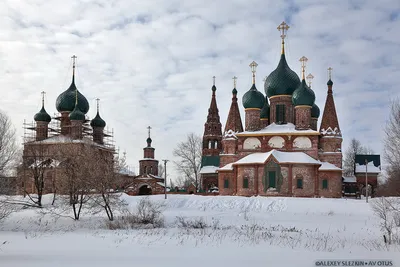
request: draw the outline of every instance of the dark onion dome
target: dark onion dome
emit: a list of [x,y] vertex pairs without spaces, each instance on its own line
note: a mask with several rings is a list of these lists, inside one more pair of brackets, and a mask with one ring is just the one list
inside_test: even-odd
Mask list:
[[150,144],[152,143],[152,140],[149,136],[146,141],[149,145]]
[[77,121],[83,121],[87,118],[85,118],[85,114],[81,111],[80,112],[79,106],[79,102],[78,104],[69,115],[70,120]]
[[106,122],[100,117],[99,112],[97,112],[96,116],[92,119],[90,123],[91,127],[99,127],[104,128],[106,126]]
[[270,74],[265,81],[264,85],[264,89],[267,96],[270,97],[278,95],[292,95],[292,94],[300,84],[300,80],[298,76],[295,72],[291,70],[286,61],[285,55],[282,54],[278,65],[276,69],[272,72]]
[[41,109],[38,113],[35,114],[34,119],[36,121],[49,122],[51,121],[51,117],[50,116],[46,111],[43,105]]
[[79,110],[85,114],[89,111],[89,104],[86,98],[77,90],[74,80],[74,76],[73,74],[72,82],[69,88],[58,96],[56,100],[56,109],[60,112],[70,112],[74,110],[75,106],[76,98],[75,93],[76,89],[78,92],[78,104]]
[[320,110],[318,106],[314,103],[312,106],[311,113],[311,117],[314,118],[318,118],[320,115]]
[[267,119],[269,118],[270,110],[270,106],[268,102],[268,98],[266,96],[265,101],[263,108],[261,109],[260,116],[261,119]]
[[333,84],[333,82],[330,78],[327,83],[327,85],[332,86]]
[[235,87],[232,91],[233,96],[234,95],[237,95],[237,91]]
[[243,95],[242,99],[242,103],[245,109],[250,108],[255,108],[262,109],[263,105],[264,107],[265,98],[263,94],[257,90],[255,84],[253,84],[249,91],[248,91]]
[[315,95],[314,91],[307,86],[305,80],[303,79],[301,83],[298,87],[293,93],[292,98],[292,103],[296,106],[303,106],[301,105],[313,107],[312,106],[315,101]]
[[214,93],[217,89],[215,85],[212,86],[212,90]]

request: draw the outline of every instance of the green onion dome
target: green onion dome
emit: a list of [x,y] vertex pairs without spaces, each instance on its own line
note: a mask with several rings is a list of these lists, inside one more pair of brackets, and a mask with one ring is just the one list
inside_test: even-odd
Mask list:
[[253,84],[249,91],[248,91],[243,95],[242,99],[242,103],[245,109],[250,108],[255,108],[262,109],[264,105],[265,99],[264,95],[260,92],[257,89],[255,85],[256,84]]
[[90,123],[91,127],[100,127],[104,128],[106,126],[106,122],[100,117],[99,112],[97,112],[96,116],[92,119]]
[[327,85],[332,86],[333,84],[332,80],[330,78],[327,83]]
[[74,81],[74,77],[73,75],[72,82],[69,88],[58,96],[56,100],[56,109],[60,112],[69,112],[73,111],[75,107],[76,97],[76,89],[78,92],[78,105],[80,112],[84,113],[85,115],[89,110],[89,104],[86,98],[77,89]]
[[267,96],[270,97],[278,95],[292,95],[293,91],[300,85],[300,80],[298,76],[295,72],[291,70],[286,61],[285,55],[282,54],[278,65],[276,69],[269,75],[265,81],[264,85],[264,89]]
[[268,119],[270,114],[270,106],[268,102],[268,98],[266,96],[265,101],[263,108],[261,109],[260,116],[261,119]]
[[51,121],[51,117],[50,116],[46,111],[43,105],[41,109],[39,112],[35,114],[34,119],[36,122],[39,121],[45,122],[49,122]]
[[85,114],[79,109],[79,102],[78,104],[69,115],[70,120],[73,121],[71,120],[78,121],[83,121],[87,118],[85,118]]
[[235,87],[232,91],[233,96],[234,95],[237,95],[237,89]]
[[311,113],[311,117],[314,118],[318,118],[320,115],[320,110],[318,106],[314,103],[312,106]]
[[312,107],[315,101],[315,95],[314,91],[309,88],[306,84],[305,80],[303,79],[301,83],[298,87],[293,93],[292,98],[292,102],[295,106],[299,106],[303,105]]

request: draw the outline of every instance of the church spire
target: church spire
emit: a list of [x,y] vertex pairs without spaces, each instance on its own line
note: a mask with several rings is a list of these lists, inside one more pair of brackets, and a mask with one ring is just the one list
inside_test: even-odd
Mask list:
[[327,84],[328,86],[327,96],[326,100],[323,114],[320,127],[320,131],[323,137],[324,136],[334,136],[341,137],[341,133],[338,121],[335,105],[334,101],[332,88],[333,84],[331,77],[332,68],[328,68],[328,75],[329,79]]
[[215,76],[213,76],[212,96],[210,106],[208,112],[207,120],[204,126],[203,145],[203,156],[218,156],[222,148],[221,142],[222,138],[222,126],[220,122],[220,118],[216,100],[216,91],[217,89],[215,85]]
[[228,115],[227,121],[225,126],[224,133],[225,134],[230,130],[236,133],[237,132],[243,132],[243,127],[242,123],[239,109],[237,101],[237,95],[236,82],[237,78],[236,76],[232,78],[234,81],[234,88],[232,91],[232,101]]

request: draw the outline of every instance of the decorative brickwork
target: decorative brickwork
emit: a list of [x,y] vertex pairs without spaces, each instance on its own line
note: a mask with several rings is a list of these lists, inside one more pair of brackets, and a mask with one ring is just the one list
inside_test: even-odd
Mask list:
[[296,129],[299,130],[306,130],[311,128],[311,106],[296,106],[295,109],[296,121],[295,119],[296,125]]
[[292,102],[291,95],[282,95],[278,96],[275,96],[270,98],[270,123],[275,123],[277,122],[276,113],[276,105],[284,105],[285,107],[285,122],[289,122],[294,123],[294,108]]
[[317,131],[318,118],[311,118],[311,129]]
[[43,121],[37,121],[36,124],[36,141],[40,141],[44,140],[48,138],[48,124],[50,123]]
[[202,156],[218,156],[222,150],[222,126],[220,122],[219,112],[217,107],[216,96],[216,88],[217,87],[213,86],[212,91],[212,97],[210,105],[208,112],[207,120],[204,126],[203,145]]
[[243,127],[239,109],[237,101],[237,92],[238,91],[234,90],[232,96],[232,101],[225,126],[224,134],[225,133],[226,133],[230,130],[234,132],[234,133],[239,132],[243,132]]
[[82,139],[82,121],[71,121],[71,137],[74,139]]
[[267,127],[269,123],[268,122],[269,120],[265,118],[261,119],[260,120],[260,129]]
[[260,112],[261,110],[257,108],[247,108],[249,109],[245,109],[245,121],[246,127],[245,125],[246,131],[256,131],[260,129]]

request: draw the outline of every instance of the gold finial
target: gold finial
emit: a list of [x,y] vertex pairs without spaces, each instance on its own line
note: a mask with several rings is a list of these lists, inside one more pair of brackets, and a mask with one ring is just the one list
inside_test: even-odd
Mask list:
[[308,74],[306,78],[308,83],[308,85],[311,89],[311,84],[314,77],[311,73],[309,74]]
[[331,76],[333,68],[329,67],[328,70],[328,76],[329,80],[331,80]]
[[287,29],[291,28],[283,21],[277,28],[281,33],[282,43],[282,52],[280,53],[285,54],[284,45],[284,40],[286,36],[285,32],[289,30]]
[[43,91],[41,92],[42,96],[42,107],[44,107],[44,103],[45,93],[46,95],[45,91]]
[[234,88],[236,88],[236,87],[237,81],[236,83],[237,78],[235,75],[232,79],[234,80]]
[[150,132],[152,128],[150,127],[152,126],[149,126],[147,127],[148,131],[148,136],[150,139]]
[[213,86],[215,86],[215,78],[217,77],[213,76]]
[[256,69],[258,65],[254,60],[249,66],[251,67],[251,70],[253,74],[253,84],[255,84],[255,77]]
[[301,62],[302,74],[302,80],[306,79],[305,78],[305,74],[306,62],[309,60],[304,56],[302,57],[301,57],[299,61]]
[[73,77],[75,74],[76,60],[77,56],[75,55],[74,55],[71,57],[73,61]]
[[100,99],[98,98],[96,99],[97,105],[97,113],[99,113],[99,103]]

